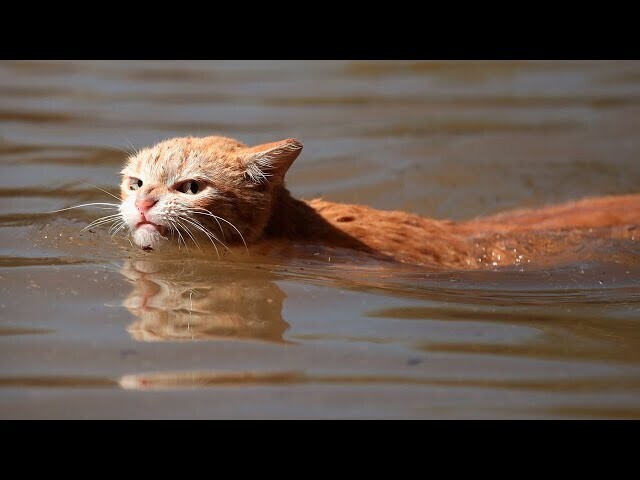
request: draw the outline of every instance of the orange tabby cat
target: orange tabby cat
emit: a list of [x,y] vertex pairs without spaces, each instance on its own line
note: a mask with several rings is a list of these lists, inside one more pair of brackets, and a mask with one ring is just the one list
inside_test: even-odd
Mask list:
[[321,200],[304,201],[293,198],[285,186],[285,174],[302,150],[302,143],[292,139],[251,147],[230,138],[211,136],[203,138],[175,138],[140,151],[129,159],[122,173],[120,212],[136,244],[146,249],[156,248],[169,241],[169,233],[175,233],[181,243],[202,235],[216,246],[243,244],[257,248],[261,245],[319,244],[365,252],[380,258],[435,267],[474,269],[486,266],[516,265],[542,256],[578,250],[585,238],[634,238],[640,219],[640,194],[588,199],[540,209],[515,211],[463,222],[430,219],[399,211],[381,211],[365,206],[333,203]]

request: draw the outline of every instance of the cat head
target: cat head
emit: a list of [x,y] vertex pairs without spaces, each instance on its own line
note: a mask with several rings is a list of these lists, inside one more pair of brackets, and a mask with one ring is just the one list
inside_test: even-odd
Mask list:
[[230,138],[211,136],[202,138],[187,137],[171,139],[140,151],[129,159],[122,172],[120,212],[130,231],[133,241],[141,247],[157,248],[172,237],[187,240],[193,235],[204,236],[216,244],[249,242],[260,236],[270,218],[275,194],[283,186],[285,174],[302,149],[302,144],[294,138],[250,147]]

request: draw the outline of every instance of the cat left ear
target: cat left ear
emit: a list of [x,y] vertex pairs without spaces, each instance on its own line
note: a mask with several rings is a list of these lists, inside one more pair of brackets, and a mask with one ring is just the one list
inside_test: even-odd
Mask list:
[[243,160],[246,167],[246,174],[253,182],[262,183],[268,181],[269,177],[273,177],[283,179],[285,174],[300,153],[303,147],[302,143],[295,139],[282,140],[282,141],[259,145],[251,148],[247,149],[243,155]]

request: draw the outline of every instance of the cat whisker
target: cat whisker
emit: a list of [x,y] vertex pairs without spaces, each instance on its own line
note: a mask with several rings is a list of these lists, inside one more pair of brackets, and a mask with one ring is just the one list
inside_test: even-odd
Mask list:
[[243,243],[247,252],[249,252],[246,242],[243,236],[236,226],[227,220],[214,214],[208,210],[201,208],[189,209],[194,213],[203,215],[207,215],[220,220],[230,225],[238,234],[242,240]]
[[[167,227],[171,233],[171,238],[172,240],[174,239],[176,230],[174,225],[171,220],[167,219],[168,224]],[[178,241],[178,247],[180,248],[179,238]]]
[[121,220],[110,227],[109,232],[113,238],[119,231],[126,227],[126,223],[124,220]]
[[[209,232],[202,226],[195,223],[191,220],[184,217],[181,217],[181,219],[188,222],[203,232],[208,238],[211,242],[215,250],[219,261],[220,257],[219,252],[216,245],[214,241],[214,239],[220,241],[217,237]],[[225,248],[227,248],[226,245]]]
[[[112,236],[112,238],[118,233],[125,228],[127,227],[126,222],[123,222],[113,233],[111,236]],[[129,242],[131,243],[130,239]]]
[[178,242],[178,246],[180,249],[180,241],[181,239],[185,246],[185,247],[187,250],[188,253],[189,251],[186,242],[179,229],[179,228],[175,222],[176,221],[170,220],[170,222],[174,228],[179,237]]
[[112,235],[114,230],[117,229],[122,226],[122,221],[117,221],[109,228],[108,233]]
[[226,236],[224,230],[221,225],[217,217],[213,217],[216,222],[218,225],[222,235],[224,240],[226,240]]
[[[170,229],[172,236],[172,240],[175,236],[175,232],[176,234],[177,230],[175,226],[171,220],[168,220],[169,225],[168,228]],[[180,249],[180,239],[178,236],[178,249]]]
[[115,218],[111,219],[107,219],[87,225],[85,228],[81,229],[81,233],[91,228],[98,227],[103,225],[107,225],[116,222],[120,221],[119,220],[118,218]]
[[124,228],[122,224],[117,224],[113,226],[112,226],[110,230],[109,231],[110,234],[112,239]]
[[201,248],[199,244],[195,238],[192,234],[188,227],[183,224],[180,220],[176,219],[176,222],[185,229],[185,231],[194,242],[194,243],[203,255],[204,255],[204,253]]
[[[119,213],[117,214],[113,214],[98,218],[92,221],[89,225],[93,225],[95,223],[100,222],[104,220],[117,219],[121,217],[121,214]],[[86,226],[85,229],[87,228]]]
[[192,217],[189,217],[181,216],[182,219],[188,220],[193,224],[195,224],[195,226],[200,227],[206,234],[210,235],[217,241],[226,249],[230,251],[234,251],[229,247],[212,232],[205,227],[200,221]]
[[198,225],[189,219],[185,218],[182,219],[186,221],[204,233],[211,243],[216,252],[216,256],[218,257],[218,260],[220,260],[220,252],[214,240],[216,240],[220,242],[221,243],[219,238],[212,234],[204,228],[199,225]]
[[121,214],[117,213],[119,214],[106,215],[108,216],[101,217],[93,221],[83,228],[81,231],[85,231],[94,226],[97,226],[102,224],[105,223],[113,222],[118,220],[121,219]]
[[127,150],[120,147],[108,144],[99,143],[98,145],[121,151],[122,152],[129,156],[131,155],[131,152]]
[[95,202],[93,203],[83,204],[65,208],[52,211],[42,212],[40,214],[47,214],[56,213],[73,209],[78,208],[82,208],[90,206],[103,205],[110,206],[110,208],[100,207],[98,208],[107,210],[110,209],[118,209],[120,208],[119,204],[106,203],[100,202]]
[[117,200],[120,200],[120,198],[113,194],[109,192],[108,191],[94,185],[84,181],[80,181],[83,183],[87,185],[97,189],[109,195]]
[[131,148],[133,153],[132,156],[137,156],[139,152],[134,146],[131,142],[127,137],[123,135],[123,136],[125,139],[125,140]]
[[[226,240],[226,236],[224,230],[219,221],[218,217],[212,214],[207,210],[202,208],[201,210],[204,210],[211,214],[211,215],[219,226],[221,233],[224,239]],[[189,208],[189,211],[193,213],[199,213],[193,208]],[[227,247],[225,246],[225,248],[229,248]]]
[[116,128],[115,130],[119,133],[118,134],[122,136],[127,143],[131,150],[130,152],[127,152],[127,154],[133,156],[137,156],[139,152],[138,149],[136,149],[132,143],[123,132]]

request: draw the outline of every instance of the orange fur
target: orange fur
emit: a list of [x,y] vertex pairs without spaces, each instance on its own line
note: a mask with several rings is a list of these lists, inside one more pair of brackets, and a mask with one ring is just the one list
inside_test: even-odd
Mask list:
[[[239,243],[241,235],[248,243],[320,244],[356,250],[396,261],[438,267],[473,269],[489,266],[518,265],[546,255],[557,254],[574,249],[587,237],[606,238],[635,238],[635,229],[640,223],[640,194],[586,199],[555,206],[508,212],[463,222],[430,219],[400,211],[381,211],[366,206],[332,203],[320,199],[305,201],[294,199],[285,187],[284,175],[303,148],[300,142],[290,139],[250,148],[234,140],[222,137],[190,138],[171,139],[141,152],[131,159],[123,171],[123,201],[131,194],[126,188],[128,177],[145,178],[145,183],[136,195],[164,196],[173,195],[180,202],[212,212],[229,222],[216,225],[212,218],[199,218],[210,232],[217,231],[232,243]],[[171,185],[188,179],[197,179],[206,182],[211,187],[200,195],[184,196],[174,192]]]

